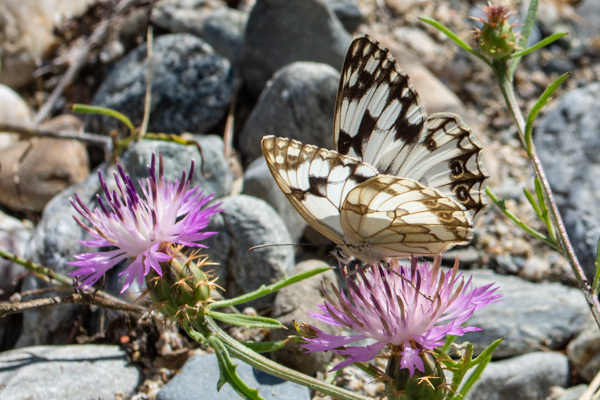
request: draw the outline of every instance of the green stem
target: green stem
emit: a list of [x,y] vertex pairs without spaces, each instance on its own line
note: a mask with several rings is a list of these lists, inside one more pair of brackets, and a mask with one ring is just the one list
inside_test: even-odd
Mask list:
[[[18,256],[0,248],[0,257],[18,264],[32,271],[40,279],[49,284],[58,284],[59,287],[64,288],[73,289],[73,279],[61,274],[51,269],[34,262]],[[144,307],[128,303],[109,294],[103,291],[99,290],[91,294],[83,294],[86,298],[87,304],[92,304],[100,306],[105,306],[107,300],[111,304],[110,308],[114,308],[122,310],[128,310],[133,312],[142,313],[146,311]],[[99,300],[94,303],[95,299]]]
[[[530,161],[535,173],[541,184],[552,218],[553,222],[558,234],[558,240],[561,246],[563,254],[567,259],[574,273],[578,280],[598,326],[600,326],[600,304],[597,297],[592,295],[592,288],[587,279],[584,271],[579,262],[566,232],[564,224],[553,195],[552,191],[537,153],[535,146],[531,146],[528,152]],[[524,118],[518,105],[511,78],[509,78],[505,67],[500,65],[494,65],[493,71],[501,90],[509,111],[517,126],[520,139],[527,150],[527,145],[525,138],[526,127]]]
[[247,364],[270,375],[305,386],[338,399],[361,400],[372,400],[372,398],[360,395],[353,392],[324,382],[281,365],[253,351],[229,336],[226,332],[222,331],[212,319],[204,317],[211,332],[207,334],[216,335],[233,355]]
[[70,278],[54,271],[39,264],[18,256],[2,249],[0,249],[0,257],[18,264],[32,271],[41,279],[47,283],[53,283],[53,281],[63,286],[73,288],[73,280]]

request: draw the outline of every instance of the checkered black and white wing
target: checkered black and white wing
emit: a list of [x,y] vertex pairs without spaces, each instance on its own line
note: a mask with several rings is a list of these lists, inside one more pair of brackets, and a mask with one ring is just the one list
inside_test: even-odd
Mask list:
[[400,152],[404,147],[409,148],[417,143],[424,127],[426,116],[420,105],[417,93],[411,86],[407,76],[400,68],[387,49],[383,48],[379,43],[367,36],[354,39],[347,53],[342,70],[342,74],[338,91],[334,117],[333,146],[338,152],[357,158],[374,166],[382,165],[385,161],[380,161],[389,150]]
[[387,49],[366,35],[353,41],[344,62],[334,118],[334,146],[340,153],[355,157],[372,165],[381,173],[415,180],[426,186],[437,189],[442,195],[450,197],[464,206],[474,221],[485,206],[482,191],[487,175],[481,160],[482,147],[469,128],[456,114],[448,113],[435,114],[428,118],[420,103],[417,92],[410,85],[408,76],[402,71]]
[[270,136],[265,136],[261,142],[262,151],[268,166],[277,183],[290,202],[303,217],[313,228],[338,245],[343,245],[345,235],[340,223],[340,209],[344,200],[350,191],[361,183],[378,174],[375,168],[350,157],[342,155],[334,151],[303,144],[293,139]]

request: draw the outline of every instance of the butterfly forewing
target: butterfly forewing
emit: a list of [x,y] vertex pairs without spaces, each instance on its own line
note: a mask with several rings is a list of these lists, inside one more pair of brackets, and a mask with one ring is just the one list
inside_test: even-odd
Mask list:
[[334,151],[324,149],[311,145],[305,145],[295,140],[270,136],[265,136],[261,141],[262,150],[269,168],[276,181],[290,202],[311,226],[326,237],[338,244],[343,244],[344,233],[340,225],[340,209],[342,202],[350,191],[360,183],[378,174],[375,168],[351,158],[342,155]]
[[423,128],[425,117],[421,109],[417,95],[408,82],[408,78],[400,69],[387,50],[368,37],[354,39],[347,54],[342,70],[342,74],[336,102],[333,137],[334,149],[343,154],[357,158],[375,166],[385,150],[399,144],[410,146],[416,143]]

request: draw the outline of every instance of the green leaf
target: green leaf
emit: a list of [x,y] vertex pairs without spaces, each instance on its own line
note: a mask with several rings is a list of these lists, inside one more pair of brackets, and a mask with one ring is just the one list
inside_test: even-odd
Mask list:
[[473,386],[478,379],[480,379],[481,375],[488,364],[492,358],[492,353],[502,341],[503,339],[501,338],[492,343],[489,347],[476,358],[471,364],[476,366],[472,373],[468,376],[467,380],[463,383],[455,397],[456,400],[460,399],[464,399],[467,394]]
[[121,113],[115,110],[103,107],[97,106],[93,106],[81,104],[75,104],[71,107],[73,112],[93,114],[97,114],[106,115],[114,118],[120,121],[126,125],[130,131],[132,136],[135,134],[135,128],[131,121],[128,117]]
[[535,185],[536,194],[540,208],[540,215],[544,220],[548,221],[549,211],[549,210],[546,203],[546,198],[544,194],[543,188],[539,179],[536,177],[534,181]]
[[210,310],[218,308],[233,306],[253,300],[273,293],[283,288],[292,284],[330,270],[332,268],[328,267],[322,267],[299,273],[290,277],[284,277],[279,281],[268,286],[262,286],[258,289],[250,293],[231,299],[223,300],[212,303],[207,307]]
[[260,316],[254,316],[239,314],[226,313],[214,311],[209,311],[208,315],[213,318],[225,323],[250,329],[256,328],[261,329],[280,329],[285,327],[280,322],[274,319]]
[[[456,392],[448,399],[457,400],[463,400],[466,394],[471,388],[475,382],[480,376],[484,369],[491,359],[492,353],[502,341],[504,339],[499,339],[494,342],[479,355],[474,359],[472,358],[473,354],[473,345],[467,341],[458,345],[454,345],[455,351],[461,358],[457,360],[453,360],[444,355],[448,353],[441,353],[440,350],[436,350],[436,357],[441,360],[444,365],[453,375],[451,388]],[[467,380],[463,384],[463,380],[467,374],[473,367],[477,367],[469,376]],[[458,387],[461,388],[459,392]]]
[[192,339],[201,344],[207,344],[207,341],[205,337],[201,333],[189,326],[190,325],[185,323],[181,325],[183,326],[183,327],[186,332]]
[[496,340],[491,344],[475,358],[474,362],[476,364],[480,362],[479,360],[480,358],[491,357],[496,348],[501,344],[504,339],[505,338],[500,338]]
[[327,384],[320,380],[283,366],[251,350],[232,338],[218,326],[218,324],[211,318],[205,318],[206,328],[211,330],[222,342],[226,347],[230,353],[238,359],[262,371],[274,376],[308,387],[321,393],[329,395],[334,398],[344,399],[369,400],[366,396],[335,386]]
[[[539,0],[530,0],[526,18],[524,22],[523,27],[520,33],[520,38],[517,45],[521,48],[525,48],[526,47],[532,30],[535,23],[535,21],[539,4]],[[514,56],[510,59],[509,66],[507,72],[508,77],[512,80],[515,71],[519,63],[522,58],[521,56]]]
[[547,87],[532,108],[527,118],[525,130],[525,136],[524,140],[526,147],[526,149],[530,154],[533,147],[532,136],[532,130],[533,124],[537,116],[540,111],[550,100],[553,94],[560,86],[570,75],[570,73],[565,73],[557,78],[554,82]]
[[446,35],[450,39],[456,43],[459,47],[477,57],[489,66],[492,67],[492,65],[488,59],[484,56],[475,50],[468,44],[461,39],[453,32],[451,30],[432,18],[422,16],[418,18],[424,22],[434,27]]
[[537,201],[529,191],[525,188],[523,188],[523,191],[527,199],[532,207],[535,211],[538,216],[538,217],[542,218],[542,211],[539,206]]
[[242,342],[243,345],[254,351],[258,353],[262,353],[275,351],[280,349],[286,346],[290,341],[287,339],[279,341],[257,342],[250,341]]
[[237,365],[233,363],[230,356],[222,342],[213,336],[210,341],[211,343],[211,347],[215,350],[215,354],[217,358],[220,372],[220,377],[216,387],[220,390],[225,383],[229,383],[239,396],[240,395],[243,399],[254,400],[264,400],[258,393],[258,390],[250,388],[237,374]]
[[561,252],[561,247],[550,237],[546,235],[527,225],[523,222],[513,213],[506,207],[505,200],[499,200],[493,191],[487,186],[486,191],[487,195],[497,207],[510,219],[522,229],[538,239],[543,241],[552,247]]
[[567,33],[561,33],[556,33],[548,37],[528,48],[524,50],[510,54],[510,58],[518,57],[522,57],[536,50],[546,46],[567,35]]

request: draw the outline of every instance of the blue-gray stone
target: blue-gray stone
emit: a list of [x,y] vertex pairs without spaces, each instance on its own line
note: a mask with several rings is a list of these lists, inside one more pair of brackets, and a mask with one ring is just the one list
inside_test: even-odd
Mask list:
[[[224,385],[219,392],[216,388],[219,377],[219,370],[217,360],[214,354],[199,354],[189,359],[180,372],[159,391],[157,400],[187,400],[192,398],[213,399],[224,400],[229,399],[236,400],[240,397],[229,384]],[[309,389],[294,383],[288,382],[259,371],[240,361],[233,359],[237,366],[236,370],[241,379],[251,388],[257,388],[261,397],[265,399],[290,400],[310,400],[310,394]]]
[[468,341],[474,344],[477,354],[498,338],[505,338],[493,354],[498,358],[506,358],[535,351],[540,348],[547,348],[557,350],[563,349],[571,338],[581,331],[589,314],[589,308],[580,290],[552,282],[532,283],[517,277],[496,274],[490,271],[465,271],[466,276],[473,273],[473,286],[479,287],[493,283],[499,287],[498,293],[503,295],[501,301],[487,306],[473,314],[467,325],[482,328],[482,331],[470,332],[457,339],[457,343]]
[[143,376],[138,368],[128,363],[126,353],[116,345],[70,345],[66,346],[43,346],[29,347],[0,353],[0,398],[15,400],[46,400],[50,399],[73,400],[89,399],[100,400],[113,400],[117,398],[129,398],[133,395]]
[[[218,265],[206,267],[213,270],[215,277],[219,278],[216,283],[225,289],[225,295],[229,298],[256,290],[262,285],[272,284],[290,273],[294,266],[294,246],[270,246],[252,251],[248,251],[251,247],[264,244],[271,245],[291,244],[291,238],[286,226],[275,210],[262,200],[251,196],[237,195],[218,199],[224,211],[212,217],[206,231],[214,231],[218,233],[202,242],[210,247],[204,252]],[[272,305],[274,294],[246,303],[250,306],[260,308]]]
[[[151,66],[151,99],[148,131],[162,133],[180,133],[184,132],[209,133],[224,116],[230,101],[233,85],[230,63],[226,58],[214,52],[213,48],[200,38],[190,34],[171,34],[161,36],[155,39],[152,51],[152,62],[148,64],[146,44],[140,45],[122,59],[100,87],[92,102],[93,105],[107,107],[123,113],[137,126],[142,122],[148,70]],[[86,130],[106,134],[115,129],[125,135],[129,133],[122,123],[110,117],[98,115],[90,115],[86,122]]]
[[558,386],[567,387],[570,376],[568,358],[563,354],[556,352],[536,352],[509,359],[488,364],[481,377],[475,384],[464,400],[542,400],[550,398],[551,386]]
[[325,64],[310,62],[295,62],[279,69],[263,92],[240,133],[239,142],[245,161],[250,162],[256,159],[262,155],[260,144],[263,136],[271,134],[298,140],[306,144],[311,144],[321,147],[330,148],[332,143],[331,136],[336,95],[339,82],[339,73],[333,68]]
[[600,175],[600,104],[597,100],[600,96],[600,83],[595,82],[564,94],[557,105],[540,118],[535,132],[534,141],[541,161],[553,191],[567,231],[577,256],[589,279],[593,278],[597,244],[600,236],[600,180],[596,178]]
[[230,194],[233,183],[233,175],[226,160],[223,156],[224,143],[220,137],[213,135],[194,135],[190,137],[199,145],[192,144],[184,145],[160,141],[141,141],[133,144],[120,158],[120,162],[126,172],[135,182],[139,179],[148,177],[148,168],[153,152],[158,157],[159,153],[163,154],[165,177],[171,181],[181,178],[182,170],[188,172],[193,159],[194,162],[194,173],[192,181],[193,186],[200,185],[201,189],[206,195],[214,193],[216,199]]
[[299,1],[277,0],[257,0],[250,14],[246,27],[246,34],[240,61],[244,82],[252,94],[257,97],[273,74],[282,67],[296,61],[310,61],[328,64],[338,70],[341,69],[344,58],[351,41],[351,36],[345,29],[324,0],[305,0]]

